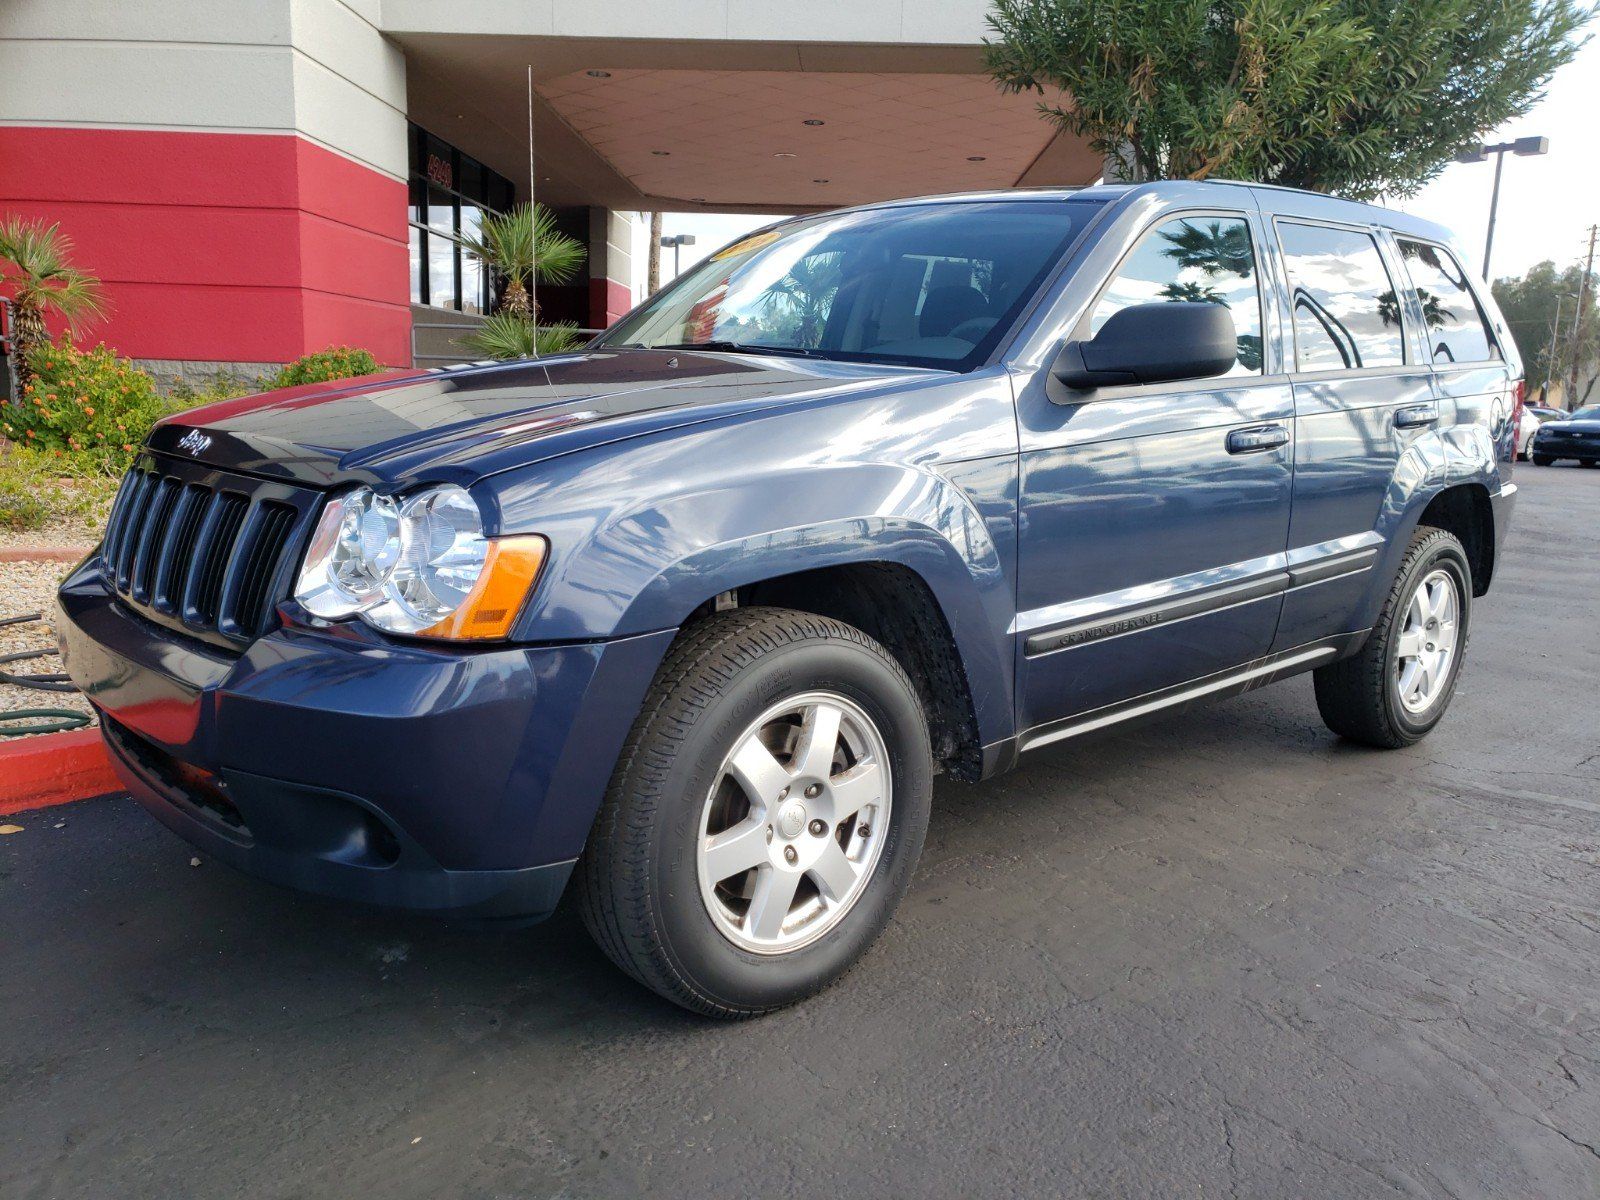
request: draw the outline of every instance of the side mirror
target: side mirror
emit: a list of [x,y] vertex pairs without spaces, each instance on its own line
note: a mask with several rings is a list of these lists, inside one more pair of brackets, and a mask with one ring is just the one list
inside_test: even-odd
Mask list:
[[1165,382],[1222,375],[1234,365],[1237,357],[1237,335],[1230,310],[1222,304],[1199,302],[1158,302],[1129,306],[1113,314],[1095,337],[1085,342],[1069,341],[1061,350],[1051,370],[1055,378],[1070,389],[1087,390],[1109,385]]

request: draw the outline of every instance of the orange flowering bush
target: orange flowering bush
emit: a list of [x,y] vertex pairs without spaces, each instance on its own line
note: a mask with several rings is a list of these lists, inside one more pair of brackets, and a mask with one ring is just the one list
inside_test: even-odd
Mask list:
[[172,408],[158,393],[153,380],[103,345],[81,352],[64,339],[60,344],[45,344],[35,349],[29,359],[33,377],[17,405],[0,405],[0,433],[12,442],[40,454],[70,460],[70,465],[118,476],[126,470],[154,423]]

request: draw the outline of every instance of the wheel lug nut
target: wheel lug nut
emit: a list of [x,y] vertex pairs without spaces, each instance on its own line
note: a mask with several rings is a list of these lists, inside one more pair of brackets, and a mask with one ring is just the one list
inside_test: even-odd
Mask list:
[[774,828],[769,825],[766,830],[766,841],[770,844],[774,838]]
[[794,846],[785,846],[784,852],[784,856],[787,862],[791,864],[795,863],[798,857],[798,853]]
[[817,783],[813,783],[806,788],[804,794],[806,798],[814,798],[818,796],[822,789],[821,785]]
[[827,830],[827,825],[820,819],[813,819],[810,823],[809,828],[811,833],[815,836],[821,836],[825,834]]
[[870,836],[871,828],[869,825],[863,823],[858,825],[857,830],[857,834],[863,838]]
[[776,798],[780,802],[786,799],[790,793],[790,786],[784,786]]

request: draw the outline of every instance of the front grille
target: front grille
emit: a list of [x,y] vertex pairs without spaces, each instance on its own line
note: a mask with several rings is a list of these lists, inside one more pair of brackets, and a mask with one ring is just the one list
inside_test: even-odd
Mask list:
[[147,457],[126,476],[114,503],[101,550],[105,578],[127,604],[162,623],[222,644],[244,645],[276,626],[276,605],[284,597],[299,527],[311,506],[308,498],[297,490],[184,465],[172,470]]

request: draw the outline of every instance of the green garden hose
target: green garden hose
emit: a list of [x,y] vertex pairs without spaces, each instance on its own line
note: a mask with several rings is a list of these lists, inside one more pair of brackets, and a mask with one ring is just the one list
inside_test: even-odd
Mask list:
[[[90,717],[82,713],[64,709],[46,708],[36,708],[0,712],[0,737],[10,737],[61,732],[82,728],[90,725]],[[29,725],[14,725],[13,722],[30,720],[38,723]]]

